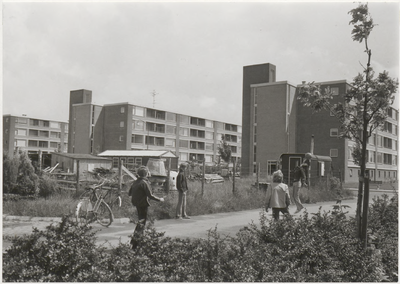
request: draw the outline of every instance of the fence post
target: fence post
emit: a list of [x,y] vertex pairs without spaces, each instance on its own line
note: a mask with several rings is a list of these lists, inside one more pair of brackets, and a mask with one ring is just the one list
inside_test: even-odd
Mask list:
[[202,189],[201,194],[203,197],[204,191],[205,175],[205,158],[202,163],[203,163],[202,176]]
[[170,184],[170,179],[171,163],[171,158],[168,158],[168,170],[167,174],[166,189],[167,194],[169,194]]
[[123,162],[121,159],[119,162],[119,172],[118,177],[119,175],[118,182],[118,186],[120,192],[122,189],[122,168]]
[[76,191],[80,190],[79,189],[80,172],[80,162],[78,159],[76,165]]
[[236,166],[235,159],[233,159],[233,177],[232,175],[233,181],[233,193],[235,193],[235,180],[236,170]]

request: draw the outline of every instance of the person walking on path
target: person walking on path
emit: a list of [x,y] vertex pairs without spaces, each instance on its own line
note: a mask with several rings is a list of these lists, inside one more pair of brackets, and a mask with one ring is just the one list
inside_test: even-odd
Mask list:
[[281,212],[284,214],[290,215],[288,208],[290,204],[290,198],[288,186],[282,182],[283,178],[283,173],[279,170],[273,173],[273,182],[271,185],[271,189],[267,190],[266,205],[266,212],[268,212],[269,208],[272,208],[272,212],[274,220],[279,220],[279,213]]
[[188,190],[186,173],[185,172],[186,166],[185,164],[181,164],[179,168],[179,172],[176,179],[176,186],[179,194],[177,207],[176,210],[176,219],[190,219],[186,212],[186,194]]
[[143,235],[147,219],[148,208],[150,205],[150,200],[154,200],[160,202],[164,202],[164,198],[160,198],[153,195],[150,183],[147,178],[149,174],[147,167],[141,166],[137,171],[138,179],[134,181],[130,189],[128,194],[131,198],[132,205],[136,207],[138,215],[138,222],[136,226],[132,237],[131,244],[133,249],[137,247],[138,243],[138,239]]
[[299,197],[299,193],[301,188],[303,185],[307,185],[307,178],[306,173],[309,165],[308,164],[308,160],[305,160],[300,166],[296,166],[294,170],[293,191],[293,195],[294,201],[296,205],[296,211],[293,213],[295,214],[299,213],[304,207],[301,202]]

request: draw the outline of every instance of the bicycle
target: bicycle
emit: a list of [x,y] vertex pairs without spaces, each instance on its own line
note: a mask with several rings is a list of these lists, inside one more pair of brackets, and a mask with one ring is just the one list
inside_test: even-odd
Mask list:
[[107,180],[103,180],[103,182],[99,184],[87,187],[85,192],[81,196],[81,198],[76,207],[75,216],[78,224],[88,224],[97,221],[101,225],[107,227],[112,223],[114,219],[112,210],[108,204],[104,201],[104,197],[102,187]]

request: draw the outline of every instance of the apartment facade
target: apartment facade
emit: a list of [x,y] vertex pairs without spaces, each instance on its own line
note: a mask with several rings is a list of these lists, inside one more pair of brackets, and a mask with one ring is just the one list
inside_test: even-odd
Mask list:
[[3,115],[3,150],[12,155],[17,148],[26,151],[32,160],[38,160],[38,155],[41,154],[46,159],[52,159],[47,155],[56,152],[67,153],[68,144],[68,123],[66,122],[40,119],[23,116]]
[[240,158],[241,148],[241,126],[214,120],[145,107],[124,102],[99,106],[91,103],[91,90],[77,90],[70,93],[71,97],[70,101],[69,148],[69,153],[77,153],[98,154],[106,150],[169,150],[179,157],[179,162],[196,160],[200,161],[205,160],[206,164],[211,165],[218,160],[218,145],[223,134],[232,148],[232,157],[236,160]]
[[[297,97],[297,91],[300,84],[296,86],[286,81],[280,82],[270,82],[268,77],[264,77],[265,83],[249,84],[247,80],[243,80],[243,96],[248,100],[250,104],[243,104],[243,133],[249,133],[249,140],[242,146],[242,164],[247,163],[248,168],[242,167],[242,175],[251,175],[256,173],[257,167],[263,176],[270,176],[278,167],[280,155],[286,153],[306,153],[313,150],[313,154],[331,157],[332,161],[330,171],[336,176],[347,182],[357,182],[359,170],[352,157],[352,153],[355,142],[348,139],[339,138],[340,124],[335,116],[327,110],[315,113],[308,107],[304,107]],[[372,180],[379,181],[397,180],[398,138],[398,110],[390,108],[384,128],[375,131],[368,142],[368,161],[367,166]],[[317,83],[323,89],[329,86],[332,90],[334,103],[343,101],[342,95],[350,88],[350,84],[344,80]],[[244,67],[244,78],[251,76],[256,72],[264,69],[257,65]],[[267,70],[272,64],[262,64]],[[245,91],[245,87],[249,87],[249,92]],[[310,146],[313,140],[313,147]]]

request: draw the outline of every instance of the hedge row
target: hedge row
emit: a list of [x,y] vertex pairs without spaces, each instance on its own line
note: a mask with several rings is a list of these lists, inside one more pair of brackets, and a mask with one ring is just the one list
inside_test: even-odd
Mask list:
[[13,238],[13,244],[3,256],[3,281],[12,282],[16,281],[89,282],[170,282],[237,282],[358,282],[397,281],[398,261],[398,196],[394,198],[375,199],[370,209],[369,248],[364,249],[354,233],[355,226],[354,221],[338,211],[333,213],[319,212],[310,216],[306,213],[299,219],[286,218],[276,222],[267,219],[264,212],[260,212],[260,225],[251,224],[233,237],[221,237],[216,229],[209,231],[208,239],[189,239],[169,238],[151,228],[147,229],[136,250],[132,251],[126,243],[111,249],[96,246],[95,232],[89,227],[79,227],[64,218],[60,224],[50,226],[44,231],[34,230],[31,235]]

